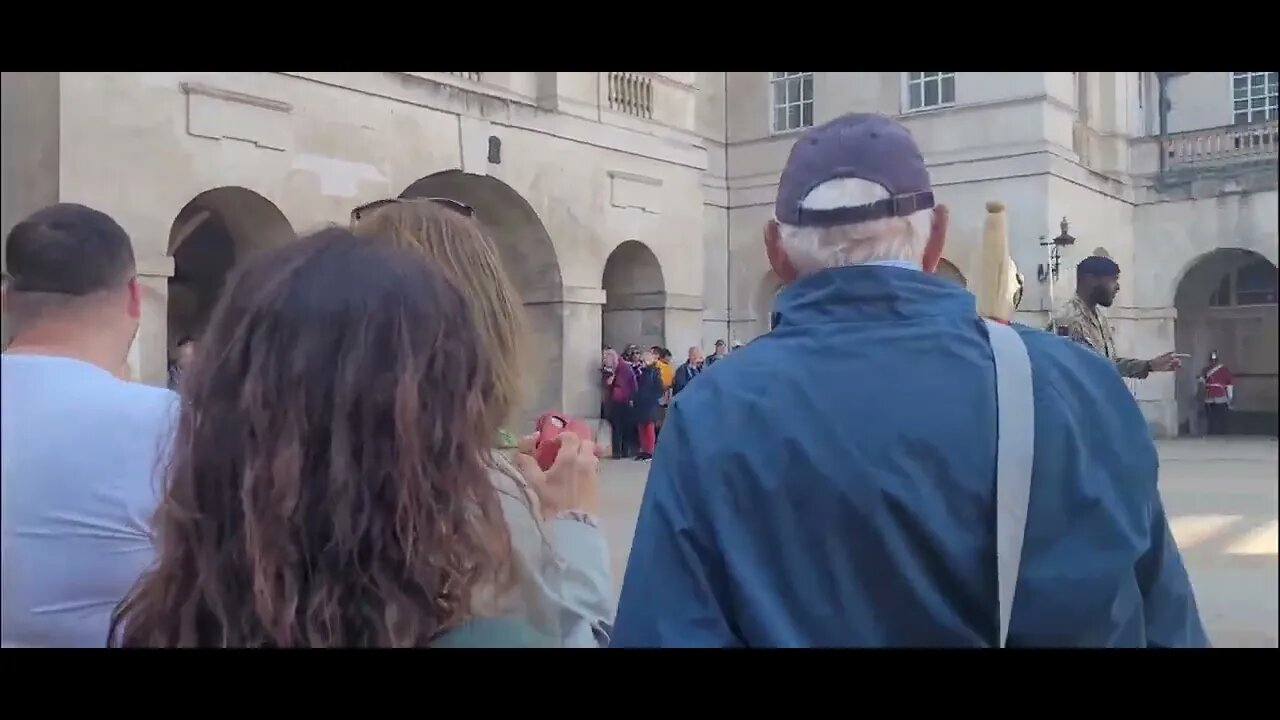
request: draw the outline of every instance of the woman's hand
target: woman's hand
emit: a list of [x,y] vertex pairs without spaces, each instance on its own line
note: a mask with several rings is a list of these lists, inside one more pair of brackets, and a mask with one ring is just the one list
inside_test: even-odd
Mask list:
[[514,460],[519,471],[538,496],[544,519],[549,520],[567,511],[576,511],[594,515],[599,514],[599,484],[598,471],[600,450],[594,442],[584,440],[570,431],[558,436],[560,446],[554,462],[545,472],[539,467],[533,455],[538,437],[535,433],[521,438]]

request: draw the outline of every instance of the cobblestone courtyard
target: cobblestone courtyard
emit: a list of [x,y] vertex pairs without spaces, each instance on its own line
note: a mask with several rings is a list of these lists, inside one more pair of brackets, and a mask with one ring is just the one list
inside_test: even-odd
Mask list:
[[[1159,444],[1162,466],[1160,483],[1172,527],[1193,580],[1201,612],[1216,647],[1277,647],[1277,501],[1277,442],[1272,439],[1243,438],[1220,440],[1194,439],[1164,441]],[[610,537],[615,587],[620,587],[648,465],[631,461],[604,461],[603,474],[604,524]]]

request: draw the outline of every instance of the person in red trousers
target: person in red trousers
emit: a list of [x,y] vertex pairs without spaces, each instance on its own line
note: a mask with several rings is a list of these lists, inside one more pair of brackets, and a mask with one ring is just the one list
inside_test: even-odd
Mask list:
[[634,399],[633,412],[638,430],[640,450],[636,460],[645,461],[652,459],[656,442],[656,424],[659,415],[661,399],[665,391],[660,369],[656,363],[657,357],[650,349],[641,354],[641,367]]

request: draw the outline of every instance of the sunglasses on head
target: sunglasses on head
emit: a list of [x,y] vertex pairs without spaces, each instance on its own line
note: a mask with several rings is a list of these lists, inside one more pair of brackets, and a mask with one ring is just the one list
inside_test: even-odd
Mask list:
[[392,198],[375,201],[355,208],[351,213],[351,222],[355,223],[370,212],[390,204],[407,203],[432,202],[472,219],[476,215],[473,208],[461,202],[449,198],[431,197],[415,197],[413,198]]

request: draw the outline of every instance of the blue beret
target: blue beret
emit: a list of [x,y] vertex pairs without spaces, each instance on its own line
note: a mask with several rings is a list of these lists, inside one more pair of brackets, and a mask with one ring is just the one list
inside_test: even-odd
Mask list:
[[1077,274],[1100,277],[1117,277],[1120,273],[1120,266],[1109,258],[1098,256],[1090,256],[1082,260],[1077,267]]

